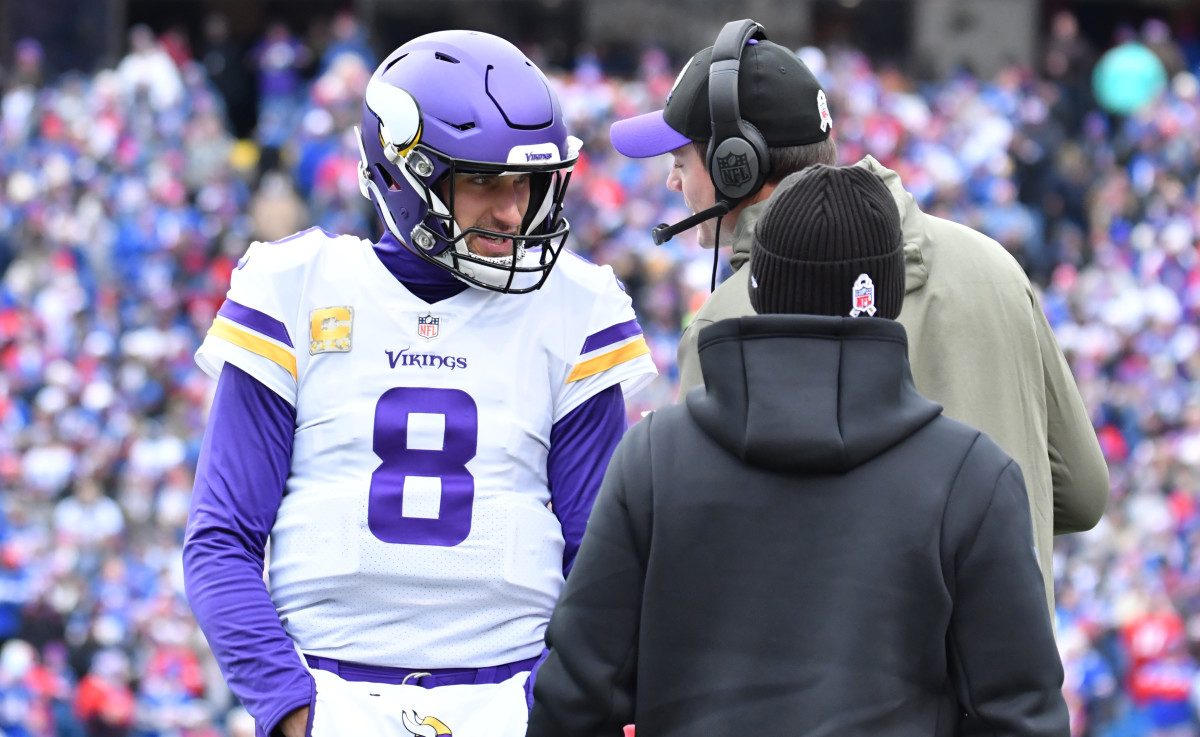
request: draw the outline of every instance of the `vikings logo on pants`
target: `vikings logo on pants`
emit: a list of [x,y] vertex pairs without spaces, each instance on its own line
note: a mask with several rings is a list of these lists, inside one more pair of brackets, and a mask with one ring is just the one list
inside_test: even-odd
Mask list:
[[528,716],[528,702],[525,687],[529,673],[523,672],[498,684],[461,684],[427,688],[415,685],[376,683],[344,680],[337,674],[313,668],[311,672],[316,684],[316,699],[313,711],[312,737],[474,737],[525,737]]
[[431,716],[426,716],[422,720],[414,709],[410,718],[408,709],[402,712],[402,723],[407,730],[417,737],[452,737],[451,730],[440,720]]

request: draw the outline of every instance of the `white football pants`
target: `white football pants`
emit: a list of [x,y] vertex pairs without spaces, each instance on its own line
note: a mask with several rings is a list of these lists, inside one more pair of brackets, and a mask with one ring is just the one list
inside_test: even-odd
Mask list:
[[523,737],[527,728],[528,710],[524,686],[529,676],[529,672],[523,672],[499,684],[466,684],[424,688],[413,685],[379,684],[344,680],[337,675],[323,670],[311,669],[316,682],[316,697],[311,737]]

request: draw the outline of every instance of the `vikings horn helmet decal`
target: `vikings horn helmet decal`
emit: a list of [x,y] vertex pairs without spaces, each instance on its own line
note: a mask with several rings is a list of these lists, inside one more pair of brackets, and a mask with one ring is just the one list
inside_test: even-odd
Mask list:
[[[427,34],[402,45],[384,60],[368,82],[358,140],[360,150],[359,179],[361,193],[373,202],[390,233],[417,254],[475,286],[510,293],[530,292],[540,287],[554,265],[570,230],[562,212],[563,198],[582,143],[567,134],[558,100],[544,75],[512,43],[486,33],[455,30]],[[465,173],[488,175],[527,174],[530,178],[530,203],[517,234],[470,228],[466,233],[455,220],[452,204],[454,175]],[[512,238],[513,256],[487,257],[470,253],[464,238],[471,232],[502,239]]]

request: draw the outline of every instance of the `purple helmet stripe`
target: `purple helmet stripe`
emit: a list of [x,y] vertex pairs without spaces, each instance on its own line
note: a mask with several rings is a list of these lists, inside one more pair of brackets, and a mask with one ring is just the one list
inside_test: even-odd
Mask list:
[[641,334],[642,331],[636,319],[605,328],[591,335],[586,339],[581,353],[585,354]]
[[283,323],[261,312],[248,307],[227,298],[219,311],[218,315],[286,345],[294,349],[294,347]]

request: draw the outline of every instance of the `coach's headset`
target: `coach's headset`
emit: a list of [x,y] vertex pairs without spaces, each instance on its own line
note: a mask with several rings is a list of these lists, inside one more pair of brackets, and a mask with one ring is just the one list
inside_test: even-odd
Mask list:
[[765,139],[755,126],[741,117],[738,91],[741,56],[749,40],[766,40],[765,29],[751,19],[728,22],[720,32],[713,47],[709,70],[708,94],[712,132],[706,155],[706,167],[716,190],[717,200],[713,206],[672,225],[660,224],[651,231],[655,245],[661,245],[677,234],[711,218],[724,216],[738,203],[758,191],[765,182],[770,170],[769,151]]

